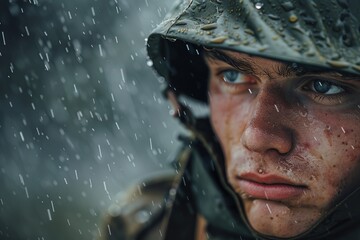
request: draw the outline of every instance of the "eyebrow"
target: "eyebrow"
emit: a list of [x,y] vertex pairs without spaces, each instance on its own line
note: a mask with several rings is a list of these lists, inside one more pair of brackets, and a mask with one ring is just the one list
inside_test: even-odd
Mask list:
[[250,62],[243,59],[235,58],[228,56],[227,54],[217,50],[207,50],[209,51],[204,51],[205,53],[205,57],[208,57],[209,59],[221,61],[226,63],[236,68],[245,74],[255,75],[256,73],[251,63]]
[[[334,71],[323,68],[304,65],[303,64],[282,62],[283,64],[277,66],[274,70],[277,75],[284,77],[297,76],[299,77],[309,75],[326,75],[330,77],[340,78],[344,80],[356,80],[360,81],[360,76],[355,74]],[[258,74],[255,70],[252,62],[248,59],[235,58],[230,56],[222,51],[220,50],[212,49],[204,51],[206,56],[210,59],[221,61],[226,63],[232,66],[240,71],[245,74],[254,75]],[[270,77],[271,77],[270,73],[266,71],[263,72]]]

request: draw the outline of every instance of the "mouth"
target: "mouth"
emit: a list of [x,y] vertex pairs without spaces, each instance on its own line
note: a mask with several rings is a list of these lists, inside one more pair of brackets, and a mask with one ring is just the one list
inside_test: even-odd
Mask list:
[[237,189],[246,194],[249,198],[253,198],[271,200],[284,200],[294,198],[305,193],[308,188],[304,185],[294,183],[290,181],[279,176],[273,175],[262,175],[250,173],[246,173],[248,174],[243,174],[237,177],[236,178]]

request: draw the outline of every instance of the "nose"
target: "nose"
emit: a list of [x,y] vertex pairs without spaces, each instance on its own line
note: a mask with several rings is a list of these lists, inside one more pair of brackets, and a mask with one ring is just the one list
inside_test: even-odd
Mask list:
[[248,124],[245,127],[242,137],[242,143],[248,150],[260,153],[265,153],[269,151],[275,151],[279,154],[284,155],[290,152],[293,147],[293,132],[289,123],[289,107],[285,96],[279,91],[275,89],[262,89],[257,95],[253,101],[254,106],[249,114]]

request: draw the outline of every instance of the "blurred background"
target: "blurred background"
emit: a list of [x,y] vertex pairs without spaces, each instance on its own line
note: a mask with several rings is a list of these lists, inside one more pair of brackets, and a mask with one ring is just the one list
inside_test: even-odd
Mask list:
[[164,17],[173,1],[154,0],[2,0],[0,4],[0,76],[1,80],[0,97],[0,239],[96,239],[102,234],[101,219],[120,191],[150,175],[168,169],[179,145],[177,138],[180,128],[177,122],[169,115],[170,107],[162,97],[160,91],[162,79],[158,79],[150,67],[146,57],[145,40],[148,34]]

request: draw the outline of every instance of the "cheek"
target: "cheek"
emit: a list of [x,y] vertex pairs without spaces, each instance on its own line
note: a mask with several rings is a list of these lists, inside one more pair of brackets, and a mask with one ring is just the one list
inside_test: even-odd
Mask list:
[[319,119],[308,126],[313,130],[308,132],[313,135],[313,140],[309,134],[306,139],[311,139],[310,145],[313,145],[313,154],[319,163],[314,162],[313,164],[317,166],[318,172],[317,179],[324,183],[318,186],[320,191],[324,191],[324,194],[337,195],[338,199],[346,195],[359,185],[360,175],[358,173],[360,169],[360,146],[359,142],[360,136],[360,128],[358,122],[358,118],[357,114],[337,113],[339,114],[318,113],[313,119]]
[[210,104],[211,124],[218,138],[226,159],[230,159],[230,151],[233,146],[239,145],[242,133],[245,127],[246,120],[246,116],[249,111],[251,106],[249,102],[248,104],[245,99],[238,96],[227,95],[213,90],[210,94]]

